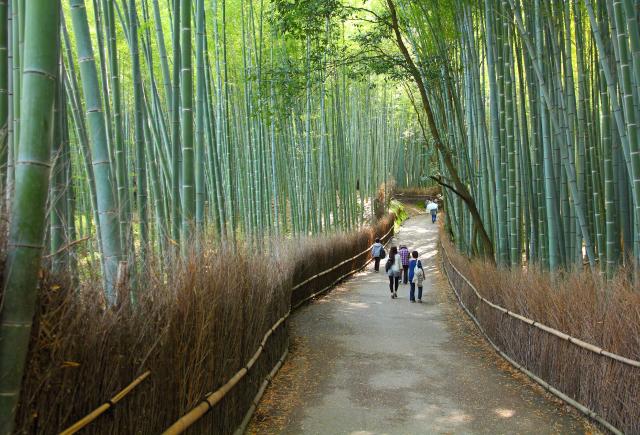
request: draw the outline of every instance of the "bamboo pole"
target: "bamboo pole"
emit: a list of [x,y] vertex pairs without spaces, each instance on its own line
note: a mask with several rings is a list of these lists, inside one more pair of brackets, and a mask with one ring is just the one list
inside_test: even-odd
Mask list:
[[126,387],[106,402],[101,405],[89,414],[61,432],[60,435],[71,435],[77,432],[95,420],[106,411],[114,406],[125,397],[142,382],[152,373],[148,370],[137,378]]
[[268,330],[258,348],[252,357],[243,368],[238,371],[231,379],[220,388],[212,393],[208,394],[198,405],[171,425],[167,430],[162,433],[165,435],[173,435],[182,433],[202,417],[214,406],[219,402],[240,382],[249,371],[261,355],[268,339],[286,320],[290,315],[292,311],[289,311],[282,317]]
[[272,370],[267,376],[263,382],[258,392],[254,398],[251,406],[245,415],[242,422],[239,426],[234,433],[234,435],[242,435],[245,431],[267,387],[271,382],[282,366],[285,360],[288,355],[288,345],[284,351],[281,357]]

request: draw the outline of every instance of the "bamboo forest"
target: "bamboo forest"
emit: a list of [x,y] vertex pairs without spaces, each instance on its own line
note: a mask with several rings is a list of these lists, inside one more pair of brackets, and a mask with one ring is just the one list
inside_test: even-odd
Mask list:
[[0,0],[0,434],[141,434],[214,433],[219,434],[528,433],[640,433],[640,2],[636,0]]

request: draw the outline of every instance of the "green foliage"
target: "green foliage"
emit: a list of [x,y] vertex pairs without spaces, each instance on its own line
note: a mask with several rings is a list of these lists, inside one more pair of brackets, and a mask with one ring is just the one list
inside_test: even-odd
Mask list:
[[398,231],[403,222],[409,218],[408,214],[403,203],[397,200],[391,200],[389,205],[389,209],[395,216],[395,231]]
[[282,34],[291,36],[297,39],[304,39],[309,35],[315,38],[321,37],[324,31],[325,23],[326,19],[337,19],[342,20],[346,19],[348,12],[343,6],[343,2],[339,0],[272,0],[272,9],[271,22],[275,25],[276,29]]

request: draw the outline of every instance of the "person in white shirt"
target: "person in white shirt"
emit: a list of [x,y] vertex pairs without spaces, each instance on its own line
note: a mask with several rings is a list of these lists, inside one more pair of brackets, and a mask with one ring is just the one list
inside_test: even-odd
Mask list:
[[426,207],[427,211],[429,211],[431,215],[432,219],[432,223],[435,223],[437,218],[438,204],[432,201],[429,201]]

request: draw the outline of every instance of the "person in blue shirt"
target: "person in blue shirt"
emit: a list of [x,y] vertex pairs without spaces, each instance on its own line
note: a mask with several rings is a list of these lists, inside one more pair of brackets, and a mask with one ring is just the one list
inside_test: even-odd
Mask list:
[[409,264],[410,297],[410,302],[416,302],[415,295],[416,285],[418,288],[418,302],[422,302],[423,283],[425,276],[422,264],[418,259],[419,255],[418,251],[414,250],[411,254],[412,258]]
[[409,262],[408,269],[408,280],[410,284],[410,291],[409,298],[412,303],[416,302],[415,297],[415,284],[413,281],[413,277],[416,264],[417,264],[418,252],[414,250],[411,254],[412,258]]

